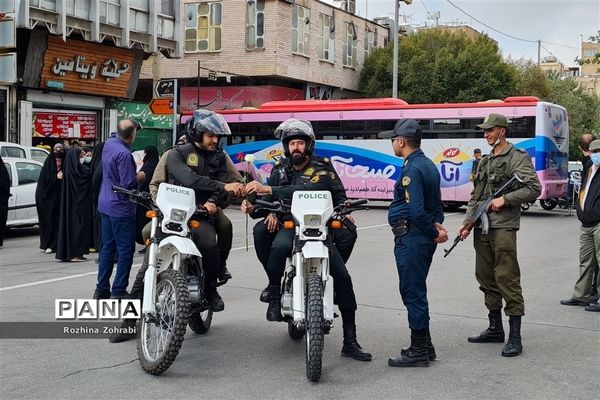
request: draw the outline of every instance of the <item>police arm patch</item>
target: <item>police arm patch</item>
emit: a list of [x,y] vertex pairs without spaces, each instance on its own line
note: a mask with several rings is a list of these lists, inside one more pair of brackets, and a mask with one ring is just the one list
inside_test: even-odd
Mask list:
[[198,155],[194,153],[190,153],[187,157],[186,164],[189,166],[193,167],[197,167],[199,162]]

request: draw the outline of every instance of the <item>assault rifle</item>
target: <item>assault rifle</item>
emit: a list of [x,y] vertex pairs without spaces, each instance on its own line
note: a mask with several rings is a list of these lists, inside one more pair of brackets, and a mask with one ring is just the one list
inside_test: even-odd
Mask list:
[[[479,206],[469,219],[467,224],[464,229],[471,231],[481,218],[482,232],[483,234],[487,234],[489,229],[489,219],[487,214],[487,210],[493,200],[507,193],[515,181],[522,183],[524,181],[515,173],[512,178],[508,181],[494,193],[486,198]],[[462,239],[460,233],[455,238],[452,245],[449,249],[444,249],[445,254],[443,258],[447,257]]]

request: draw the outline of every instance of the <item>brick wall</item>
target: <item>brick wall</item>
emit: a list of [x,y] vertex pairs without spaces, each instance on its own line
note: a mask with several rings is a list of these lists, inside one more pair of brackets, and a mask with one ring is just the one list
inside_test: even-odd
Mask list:
[[[197,76],[197,59],[202,67],[244,76],[271,76],[320,84],[356,91],[358,87],[359,72],[364,62],[364,49],[365,31],[367,24],[371,31],[377,31],[378,46],[382,47],[384,38],[388,36],[388,29],[376,24],[316,0],[296,0],[296,3],[310,9],[309,57],[292,53],[292,5],[282,0],[266,0],[265,11],[265,50],[246,50],[245,43],[246,2],[241,0],[223,0],[222,27],[222,51],[209,53],[184,53],[183,59],[171,60],[161,58],[161,78],[192,78]],[[335,18],[335,64],[319,61],[318,44],[320,37],[320,13],[331,16],[333,11]],[[345,22],[353,22],[356,28],[357,40],[356,46],[357,64],[356,69],[344,67],[342,61],[342,47],[345,43]],[[152,79],[152,62],[149,60],[143,65],[141,79]],[[182,25],[185,25],[185,4],[194,1],[185,1],[182,10]],[[201,76],[206,77],[207,71],[201,69]]]

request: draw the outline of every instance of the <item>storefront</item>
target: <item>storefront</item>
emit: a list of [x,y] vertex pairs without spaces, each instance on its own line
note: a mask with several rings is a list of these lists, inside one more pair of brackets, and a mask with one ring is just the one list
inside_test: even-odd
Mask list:
[[18,90],[19,124],[20,143],[36,145],[43,144],[52,146],[55,142],[69,142],[77,141],[82,145],[92,145],[105,139],[116,126],[118,112],[110,107],[110,99],[120,98],[129,99],[134,96],[143,55],[141,51],[119,48],[95,43],[69,39],[65,41],[60,37],[51,35],[44,31],[25,31],[21,34],[31,36],[27,42],[26,55],[23,59],[23,81]]

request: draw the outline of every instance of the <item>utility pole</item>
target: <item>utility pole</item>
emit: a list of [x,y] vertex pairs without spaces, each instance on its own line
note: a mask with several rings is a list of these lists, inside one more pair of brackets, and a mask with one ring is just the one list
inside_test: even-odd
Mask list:
[[538,67],[540,64],[540,60],[541,44],[541,40],[538,40],[538,46],[537,61]]
[[398,79],[399,45],[398,41],[399,19],[399,5],[400,1],[401,1],[408,5],[412,4],[412,0],[394,0],[395,5],[394,18],[394,24],[393,39],[394,43],[393,52],[393,78],[392,97],[397,99],[398,95]]

